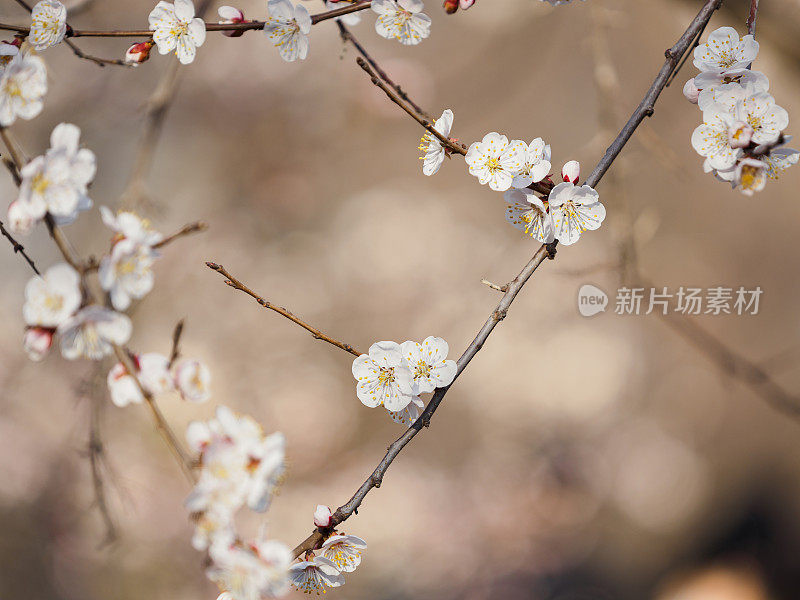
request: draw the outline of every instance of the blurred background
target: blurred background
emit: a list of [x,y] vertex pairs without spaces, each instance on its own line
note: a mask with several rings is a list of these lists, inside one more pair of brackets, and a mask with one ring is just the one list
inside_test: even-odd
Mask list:
[[[344,530],[369,542],[362,565],[332,597],[355,599],[714,600],[795,600],[800,590],[800,422],[771,407],[773,384],[800,402],[797,230],[799,167],[750,199],[706,175],[688,140],[702,116],[681,94],[683,83],[697,72],[689,62],[598,188],[609,215],[605,224],[540,268],[422,434],[405,450]],[[445,337],[456,359],[500,299],[481,279],[504,283],[514,277],[539,245],[505,223],[502,196],[478,185],[458,156],[426,179],[416,157],[420,129],[370,84],[330,21],[313,27],[308,61],[286,64],[258,31],[233,39],[210,33],[195,62],[179,71],[178,88],[157,142],[147,146],[153,169],[129,186],[148,102],[175,58],[156,55],[138,69],[104,68],[76,59],[64,45],[44,52],[51,83],[42,115],[12,128],[30,156],[44,152],[52,127],[64,120],[81,126],[83,143],[98,155],[99,169],[91,194],[96,205],[133,206],[165,234],[197,218],[209,222],[209,232],[174,243],[156,266],[157,286],[134,310],[134,349],[169,353],[172,327],[185,317],[183,355],[205,360],[213,372],[213,400],[200,407],[166,396],[160,405],[177,432],[223,403],[288,436],[288,474],[268,515],[239,523],[252,536],[266,522],[270,535],[294,546],[310,532],[314,505],[344,503],[403,429],[357,401],[350,357],[227,287],[203,262],[218,261],[260,294],[362,351],[375,341]],[[63,600],[216,598],[190,542],[192,529],[182,504],[189,488],[143,407],[115,408],[106,397],[105,366],[65,361],[56,353],[37,365],[23,354],[21,310],[29,267],[3,243],[0,315],[0,597]],[[491,130],[529,141],[539,135],[552,145],[554,172],[568,159],[580,159],[586,175],[647,89],[665,54],[703,3],[693,0],[591,0],[557,8],[532,0],[479,0],[473,9],[448,17],[430,0],[432,37],[410,49],[376,36],[371,13],[353,31],[394,79],[431,113],[455,110],[454,136],[469,144]],[[637,282],[658,287],[762,287],[759,314],[665,318],[604,313],[588,319],[577,313],[577,289],[589,282],[610,293]],[[754,67],[770,77],[771,92],[792,116],[800,114],[800,2],[764,0],[757,27],[762,50]],[[153,2],[97,0],[69,11],[75,28],[143,28]],[[104,253],[109,235],[95,209],[65,231],[83,255]],[[98,505],[89,457],[91,426],[104,447],[96,463],[116,535],[112,544]],[[23,241],[41,268],[60,260],[42,227]],[[728,24],[743,32],[748,2],[728,1],[708,30]],[[128,40],[79,40],[84,51],[121,58]],[[0,21],[22,24],[29,18],[12,0],[2,2]],[[238,4],[249,18],[264,18],[265,2],[246,0]],[[10,176],[0,178],[6,204],[16,197]],[[722,342],[686,342],[702,331]],[[742,362],[768,372],[768,386]]]

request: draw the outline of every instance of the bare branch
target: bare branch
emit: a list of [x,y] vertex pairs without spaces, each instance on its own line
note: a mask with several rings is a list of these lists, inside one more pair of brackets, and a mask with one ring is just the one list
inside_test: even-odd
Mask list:
[[423,118],[429,121],[434,119],[408,96],[406,92],[397,84],[393,82],[386,72],[377,63],[355,37],[349,29],[338,19],[336,23],[339,29],[342,41],[351,43],[359,54],[363,57],[382,80],[393,89],[398,96],[412,108]]
[[358,57],[356,61],[361,68],[370,76],[372,83],[381,89],[393,103],[397,104],[401,108],[428,132],[439,140],[440,143],[451,152],[462,155],[466,155],[466,147],[456,143],[444,136],[435,129],[430,121],[422,117],[412,108],[408,106],[398,95],[393,88],[381,79],[372,69],[362,57]]
[[756,30],[756,23],[758,14],[759,6],[759,0],[750,0],[750,9],[748,18],[746,22],[747,29],[749,34],[755,36]]
[[26,252],[24,246],[17,241],[6,229],[2,221],[0,221],[0,234],[8,240],[12,246],[14,253],[18,253],[22,256],[37,275],[41,275],[41,274],[34,262]]
[[356,356],[363,354],[357,350],[351,345],[337,340],[331,337],[320,330],[308,324],[293,314],[285,308],[274,305],[253,291],[229,273],[223,266],[213,262],[206,262],[207,266],[221,275],[226,278],[225,283],[231,287],[247,294],[257,301],[257,303],[263,307],[274,311],[310,332],[315,339],[322,340]]
[[167,236],[159,242],[153,245],[152,248],[157,249],[161,248],[173,242],[179,238],[189,235],[206,231],[208,228],[208,224],[203,221],[197,221],[183,226],[181,229]]

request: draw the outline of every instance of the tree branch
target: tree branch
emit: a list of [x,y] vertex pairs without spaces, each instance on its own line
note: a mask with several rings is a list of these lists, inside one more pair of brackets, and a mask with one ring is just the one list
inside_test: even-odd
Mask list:
[[230,274],[223,266],[213,262],[206,262],[207,266],[221,275],[226,278],[225,283],[235,289],[243,292],[255,299],[257,303],[263,307],[274,311],[288,319],[311,333],[314,338],[320,340],[327,342],[355,356],[360,356],[362,353],[349,344],[337,340],[303,321],[288,310],[282,307],[277,306],[264,299]]
[[[640,104],[586,182],[592,187],[596,186],[644,118],[653,114],[653,107],[669,76],[677,66],[679,58],[684,54],[698,33],[710,19],[714,11],[722,4],[723,0],[708,0],[675,45],[666,52],[667,60]],[[296,558],[306,551],[318,548],[322,541],[331,534],[334,528],[353,514],[373,488],[380,486],[386,471],[400,452],[425,426],[429,426],[432,417],[452,385],[445,388],[437,389],[423,412],[407,431],[394,442],[378,465],[350,499],[335,511],[329,527],[317,529],[294,549],[293,553]],[[498,323],[504,319],[511,304],[527,281],[545,259],[554,257],[555,244],[541,246],[515,279],[509,283],[506,292],[470,345],[457,362],[457,378],[481,348]]]
[[759,6],[759,0],[751,0],[750,5],[750,9],[748,18],[746,22],[747,29],[749,34],[755,36],[756,30],[756,22],[758,14]]
[[37,275],[41,275],[41,274],[34,262],[26,252],[24,246],[17,241],[6,229],[2,221],[0,221],[0,234],[8,240],[12,246],[14,253],[18,253],[22,256]]

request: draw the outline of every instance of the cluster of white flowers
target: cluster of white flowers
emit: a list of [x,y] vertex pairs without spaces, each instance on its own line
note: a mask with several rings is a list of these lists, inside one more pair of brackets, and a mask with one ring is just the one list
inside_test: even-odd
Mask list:
[[173,368],[168,358],[158,353],[143,353],[145,354],[130,356],[136,371],[136,380],[122,363],[118,363],[109,371],[107,382],[112,402],[119,407],[142,403],[144,398],[138,384],[137,379],[145,390],[154,397],[177,390],[185,400],[193,402],[205,402],[209,397],[210,372],[205,365],[195,360],[182,360]]
[[25,350],[34,361],[43,359],[51,347],[54,334],[59,333],[62,356],[70,360],[83,357],[93,360],[98,360],[112,353],[114,344],[125,344],[131,335],[132,326],[130,319],[124,315],[96,304],[83,305],[80,274],[67,263],[59,263],[50,268],[41,276],[34,276],[25,287],[25,303],[23,307],[23,315],[27,328],[24,338]]
[[[206,35],[205,22],[195,16],[195,9],[191,0],[174,0],[174,4],[161,0],[149,15],[149,27],[153,32],[153,42],[143,42],[132,45],[126,53],[126,61],[131,64],[138,64],[148,59],[150,49],[154,43],[161,54],[175,53],[182,64],[188,64],[194,60],[197,48],[203,45]],[[288,62],[306,59],[309,47],[309,35],[312,24],[311,15],[302,3],[295,4],[290,0],[268,0],[267,5],[268,14],[264,22],[263,30],[268,39],[277,49],[282,59]],[[397,40],[405,45],[415,45],[430,35],[431,19],[421,11],[425,8],[422,0],[372,0],[369,6],[378,15],[375,26],[376,32],[384,38]],[[236,7],[224,5],[218,9],[219,23],[224,25],[247,23],[243,11]],[[354,12],[336,18],[346,25],[356,25],[362,20],[360,14]],[[331,10],[350,5],[349,0],[326,0],[326,7]],[[228,37],[240,37],[244,30],[223,31]]]
[[19,49],[16,44],[4,42],[0,48],[2,71],[0,78],[0,126],[6,127],[14,123],[17,117],[28,120],[37,116],[43,108],[43,98],[47,91],[47,74],[45,65],[42,59],[34,54],[33,50],[28,46]]
[[[345,581],[343,573],[351,573],[361,564],[361,552],[367,548],[366,541],[356,536],[339,533],[334,530],[324,542],[320,548],[321,556],[316,556],[314,552],[307,552],[305,559],[291,566],[289,575],[292,585],[305,593],[326,593],[326,587],[340,587]],[[318,505],[314,513],[314,525],[323,530],[331,530],[332,513],[329,507],[324,505]]]
[[[216,417],[206,422],[192,422],[186,430],[189,447],[199,454],[199,480],[185,502],[196,526],[192,544],[198,550],[207,552],[211,562],[205,573],[221,590],[220,600],[255,600],[285,595],[291,582],[300,582],[297,577],[298,565],[291,566],[293,559],[290,549],[280,541],[265,539],[263,532],[255,542],[244,543],[236,531],[235,514],[245,506],[256,512],[266,512],[285,469],[285,437],[280,433],[265,435],[261,426],[250,417],[237,415],[223,406],[217,408]],[[340,575],[334,565],[324,565],[325,573]],[[317,578],[318,588],[326,581],[334,580]]]
[[[583,231],[599,229],[605,217],[605,207],[600,203],[598,193],[588,185],[576,186],[580,173],[580,167],[576,160],[567,162],[562,169],[563,182],[553,186],[547,198],[539,197],[531,188],[532,184],[548,180],[551,167],[551,147],[538,137],[529,144],[521,140],[509,140],[506,136],[493,132],[470,146],[465,157],[470,173],[477,178],[482,186],[488,184],[492,190],[504,192],[504,199],[507,205],[506,218],[513,225],[541,243],[549,243],[556,240],[567,246],[578,241]],[[436,136],[427,131],[418,149],[422,150],[423,172],[426,176],[436,174],[450,150]],[[443,137],[449,139],[454,117],[452,111],[447,109],[432,127]]]
[[94,177],[96,170],[96,160],[93,152],[79,147],[80,131],[78,127],[72,124],[62,123],[52,130],[50,141],[52,145],[44,155],[36,157],[25,165],[20,172],[22,179],[17,200],[11,203],[8,215],[11,228],[17,233],[27,234],[46,214],[50,214],[58,225],[69,224],[76,219],[79,212],[91,208],[92,203],[87,194],[87,189]]
[[768,178],[777,179],[780,172],[798,162],[800,151],[782,147],[790,138],[783,133],[789,122],[787,111],[776,104],[769,92],[769,80],[765,75],[749,68],[758,54],[759,46],[751,34],[740,38],[736,30],[730,27],[722,27],[710,34],[706,43],[698,46],[694,52],[694,65],[702,72],[685,84],[684,95],[703,111],[703,123],[694,130],[691,140],[694,149],[705,158],[704,169],[748,195],[763,189]]
[[352,373],[357,382],[357,396],[362,403],[371,408],[384,405],[393,421],[410,426],[418,417],[425,405],[418,395],[432,392],[437,388],[450,386],[456,375],[457,366],[455,361],[447,359],[449,347],[446,341],[441,338],[430,336],[422,342],[407,341],[402,344],[390,341],[377,342],[370,347],[368,354],[363,354],[355,359],[352,366]]

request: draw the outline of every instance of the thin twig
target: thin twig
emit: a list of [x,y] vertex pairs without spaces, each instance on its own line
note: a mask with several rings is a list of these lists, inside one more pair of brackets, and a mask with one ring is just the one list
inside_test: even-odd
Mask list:
[[194,483],[196,479],[191,458],[187,454],[156,403],[152,395],[144,386],[137,375],[138,371],[135,366],[127,349],[114,344],[114,351],[119,361],[125,368],[128,374],[133,378],[153,417],[157,429],[174,455],[190,483]]
[[[592,173],[587,183],[595,187],[644,118],[653,113],[653,105],[665,86],[667,78],[676,67],[680,56],[685,52],[699,31],[710,19],[714,11],[722,4],[723,0],[708,0],[676,44],[667,53],[667,61],[660,71],[641,103]],[[334,513],[329,527],[317,529],[294,549],[293,553],[296,558],[304,552],[317,548],[336,526],[350,517],[358,508],[370,490],[381,485],[385,472],[400,452],[424,427],[429,425],[431,418],[449,389],[449,387],[437,389],[423,412],[407,431],[394,442],[378,465],[347,503],[339,507]],[[515,279],[508,284],[508,289],[473,341],[458,361],[457,378],[481,348],[497,324],[504,319],[511,304],[521,289],[545,259],[554,257],[555,243],[541,246]]]
[[481,279],[481,283],[494,290],[501,292],[506,292],[508,289],[508,284],[501,286],[494,283],[486,279]]
[[137,65],[134,63],[130,63],[120,59],[108,59],[95,56],[84,52],[77,44],[69,39],[65,39],[64,41],[71,49],[76,56],[82,59],[87,60],[96,64],[100,67],[104,67],[107,65],[121,66],[131,68]]
[[421,117],[429,121],[434,119],[407,95],[407,93],[397,84],[396,84],[371,56],[355,37],[349,29],[338,19],[336,23],[339,29],[342,41],[351,43],[359,54],[367,61],[381,79],[395,91],[397,95],[416,111]]
[[382,80],[372,69],[362,57],[357,57],[356,62],[370,77],[373,84],[380,88],[387,96],[390,100],[401,108],[427,131],[432,135],[438,139],[441,144],[451,152],[462,155],[466,155],[466,147],[456,143],[444,136],[435,129],[430,121],[422,117],[413,109],[408,106],[387,83]]
[[118,536],[116,526],[113,519],[107,499],[105,480],[103,476],[103,466],[105,454],[101,431],[101,415],[104,405],[104,400],[101,383],[102,379],[101,362],[94,365],[88,393],[90,404],[90,422],[88,446],[88,453],[96,504],[104,524],[106,533],[100,547],[116,542]]
[[168,364],[168,368],[171,369],[180,355],[180,342],[184,327],[185,322],[182,318],[176,325],[172,338],[172,346]]
[[157,249],[161,248],[173,242],[177,239],[185,236],[206,231],[208,228],[208,224],[203,221],[197,221],[183,226],[181,229],[167,236],[160,241],[152,245],[152,248]]
[[225,283],[231,287],[247,294],[257,301],[257,303],[263,307],[274,311],[310,332],[314,338],[331,344],[356,356],[360,356],[362,354],[351,345],[337,340],[331,337],[320,330],[308,324],[283,307],[276,306],[263,298],[230,274],[223,266],[213,262],[204,263],[210,268],[226,278]]
[[748,18],[746,22],[747,29],[749,34],[755,36],[756,28],[756,23],[758,14],[759,6],[759,0],[751,0],[750,5],[750,9]]
[[22,256],[37,275],[42,275],[31,258],[26,252],[24,246],[17,241],[6,229],[2,221],[0,221],[0,234],[10,242],[13,248],[14,253],[18,253]]

